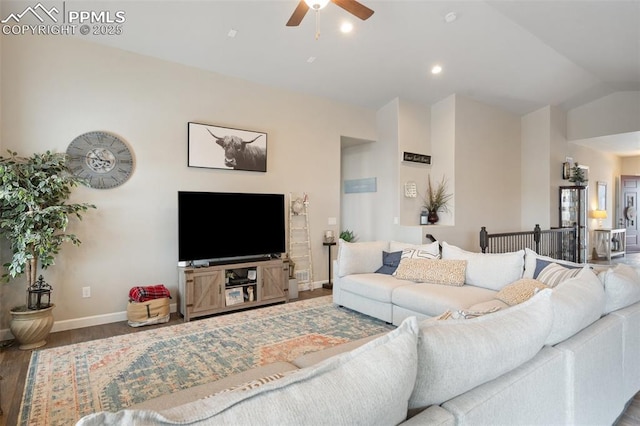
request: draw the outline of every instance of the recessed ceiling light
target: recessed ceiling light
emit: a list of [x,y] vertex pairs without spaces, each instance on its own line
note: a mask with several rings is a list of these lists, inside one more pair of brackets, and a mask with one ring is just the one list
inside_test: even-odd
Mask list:
[[343,22],[341,25],[340,29],[342,33],[350,33],[353,29],[353,24],[350,22]]
[[433,74],[440,74],[442,71],[442,67],[440,65],[436,65],[432,67],[431,72]]
[[237,34],[237,30],[233,29],[230,29],[227,35],[230,38],[234,38]]
[[307,63],[313,63],[316,59],[316,57],[312,56],[311,56],[307,59]]
[[444,19],[446,23],[450,23],[454,22],[457,18],[457,14],[455,12],[451,11],[452,12],[448,12],[444,17]]

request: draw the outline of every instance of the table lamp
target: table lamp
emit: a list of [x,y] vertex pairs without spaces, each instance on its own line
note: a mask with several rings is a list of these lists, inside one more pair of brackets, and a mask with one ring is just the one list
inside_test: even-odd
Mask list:
[[598,225],[601,229],[602,227],[602,223],[603,219],[607,219],[607,212],[604,210],[592,210],[590,215],[592,219],[597,219],[598,221]]

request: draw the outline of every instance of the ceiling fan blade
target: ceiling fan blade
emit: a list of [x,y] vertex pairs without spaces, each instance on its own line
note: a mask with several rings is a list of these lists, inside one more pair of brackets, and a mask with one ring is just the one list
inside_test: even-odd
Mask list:
[[299,25],[309,9],[309,7],[304,0],[301,0],[294,11],[286,25],[287,26],[297,26]]
[[363,20],[367,19],[373,15],[374,11],[355,0],[330,0],[335,4],[357,17]]

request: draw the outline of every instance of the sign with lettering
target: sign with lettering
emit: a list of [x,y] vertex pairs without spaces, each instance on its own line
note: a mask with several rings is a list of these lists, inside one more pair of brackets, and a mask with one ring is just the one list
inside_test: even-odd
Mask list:
[[404,152],[403,155],[403,161],[407,161],[412,162],[426,164],[431,164],[431,157],[430,155],[420,154],[408,152]]

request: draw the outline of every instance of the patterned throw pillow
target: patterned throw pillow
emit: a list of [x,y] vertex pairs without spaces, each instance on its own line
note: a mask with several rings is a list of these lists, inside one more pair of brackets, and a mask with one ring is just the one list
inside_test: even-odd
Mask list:
[[290,374],[295,370],[290,371],[282,373],[278,373],[253,380],[225,389],[224,389],[204,398],[209,398],[214,397],[220,394],[237,391],[245,391],[249,390],[254,389],[263,385],[280,379]]
[[443,313],[436,318],[436,320],[444,320],[465,319],[469,319],[476,318],[481,316],[499,311],[501,308],[496,306],[489,309],[480,311],[468,310],[462,310],[452,311],[448,310]]
[[542,282],[548,286],[552,288],[556,287],[559,284],[569,279],[577,276],[582,270],[582,268],[570,268],[554,263],[552,263],[547,266],[537,275],[536,279]]
[[534,279],[524,278],[506,286],[497,293],[496,298],[511,306],[519,304],[529,299],[538,291],[549,287],[541,281]]
[[459,286],[463,285],[465,280],[466,260],[433,260],[409,258],[403,258],[395,273],[396,278],[418,282],[424,282],[436,284]]
[[582,264],[578,264],[571,262],[556,262],[548,260],[542,259],[536,259],[535,265],[535,269],[533,274],[533,278],[538,278],[538,276],[548,265],[553,264],[557,264],[562,266],[568,269],[581,269],[585,266]]
[[407,258],[416,259],[439,259],[440,257],[439,252],[435,253],[433,251],[418,249],[403,249],[401,257],[403,259]]

